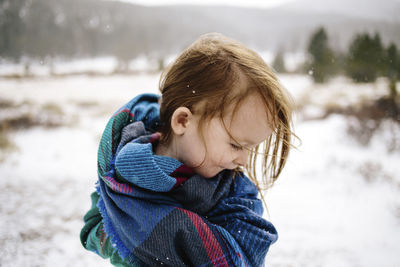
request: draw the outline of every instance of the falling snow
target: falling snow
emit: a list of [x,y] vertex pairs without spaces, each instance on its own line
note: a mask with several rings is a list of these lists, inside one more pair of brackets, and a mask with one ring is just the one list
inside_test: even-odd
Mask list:
[[[326,89],[314,87],[309,76],[288,76],[281,76],[283,82],[299,102],[307,96],[309,106],[303,107],[303,113],[296,115],[295,129],[302,142],[297,150],[293,150],[283,174],[266,194],[267,207],[265,217],[275,225],[279,234],[279,239],[270,249],[267,259],[267,266],[341,266],[345,267],[360,266],[400,266],[398,254],[400,250],[400,201],[398,197],[400,189],[400,153],[387,151],[385,147],[389,126],[376,134],[368,146],[362,146],[348,136],[346,132],[348,121],[343,115],[332,115],[323,120],[309,120],[323,113],[323,104],[333,100],[348,105],[361,98],[372,97],[387,91],[378,85],[354,85],[345,80],[338,80],[325,85]],[[82,217],[90,206],[90,194],[94,189],[96,178],[96,159],[98,142],[109,116],[120,106],[139,93],[157,91],[158,74],[133,76],[89,77],[84,76],[23,80],[0,80],[0,97],[19,103],[24,102],[34,106],[50,102],[59,106],[68,118],[73,118],[74,123],[54,128],[38,126],[13,132],[8,136],[18,149],[6,153],[1,150],[0,176],[0,266],[75,266],[110,266],[109,262],[90,252],[85,251],[79,241],[79,233],[83,224]],[[359,170],[364,166],[375,166],[374,180],[367,180],[364,172]]]

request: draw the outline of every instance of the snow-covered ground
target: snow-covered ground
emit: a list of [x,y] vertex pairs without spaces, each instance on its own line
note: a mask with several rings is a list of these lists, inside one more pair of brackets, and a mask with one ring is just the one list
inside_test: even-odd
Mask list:
[[[42,60],[35,60],[27,58],[22,58],[19,63],[13,62],[0,58],[0,76],[19,76],[30,75],[43,77],[47,77],[57,75],[61,76],[74,74],[85,73],[103,75],[108,75],[114,73],[118,68],[118,59],[112,56],[103,56],[105,57],[71,59],[55,58],[46,57]],[[164,65],[170,64],[178,56],[175,54],[170,54],[163,57],[155,55],[144,55],[142,54],[129,61],[126,66],[128,71],[140,73],[147,72],[153,72],[159,69],[160,59]],[[306,55],[301,52],[284,53],[284,61],[287,70],[291,72],[295,71],[306,61]],[[269,64],[273,64],[275,53],[271,51],[264,51],[259,54]]]
[[[267,266],[378,266],[389,267],[400,266],[400,197],[400,151],[388,151],[388,140],[400,140],[400,128],[389,121],[384,121],[367,146],[363,146],[347,133],[347,126],[352,121],[342,115],[332,115],[323,120],[309,120],[314,117],[319,117],[327,105],[354,105],[359,99],[376,98],[386,93],[384,80],[372,85],[354,85],[343,78],[336,79],[324,86],[314,86],[307,76],[286,75],[280,78],[302,107],[303,113],[298,115],[295,124],[296,133],[302,141],[297,150],[293,150],[286,168],[276,184],[266,194],[269,213],[265,216],[274,223],[280,235],[278,242],[272,246],[267,258]],[[38,126],[8,132],[8,138],[16,148],[9,150],[0,151],[0,266],[110,266],[109,262],[82,248],[79,241],[79,232],[83,224],[82,218],[90,205],[89,194],[93,191],[96,178],[96,162],[97,146],[102,130],[113,111],[134,96],[143,92],[157,92],[158,74],[145,74],[136,76],[115,76],[96,77],[78,76],[58,78],[45,77],[33,79],[0,79],[0,101],[10,100],[14,104],[0,105],[0,118],[15,116],[24,112],[37,116]],[[40,122],[48,120],[52,112],[56,112],[62,126],[52,127],[41,126]]]

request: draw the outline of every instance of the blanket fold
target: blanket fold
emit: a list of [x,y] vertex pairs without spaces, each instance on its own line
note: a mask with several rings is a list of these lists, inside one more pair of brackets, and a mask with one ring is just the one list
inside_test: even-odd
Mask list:
[[255,185],[242,173],[237,173],[227,170],[221,172],[213,178],[207,179],[196,174],[189,168],[177,160],[169,157],[155,155],[154,151],[160,136],[156,131],[159,121],[158,95],[144,94],[133,99],[115,113],[108,123],[101,139],[98,154],[98,175],[97,194],[92,196],[93,206],[84,219],[85,225],[81,233],[81,240],[84,247],[97,253],[104,258],[110,257],[113,264],[117,266],[262,266],[269,247],[277,238],[277,232],[271,223],[262,218],[262,203],[257,197],[258,191]]

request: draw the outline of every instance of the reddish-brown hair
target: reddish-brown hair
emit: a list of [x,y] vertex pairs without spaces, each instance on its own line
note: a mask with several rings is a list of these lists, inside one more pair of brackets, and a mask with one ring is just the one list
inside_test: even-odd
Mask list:
[[[210,33],[202,36],[179,55],[177,59],[162,73],[159,86],[162,96],[160,111],[160,118],[161,124],[159,130],[162,135],[161,142],[168,144],[172,139],[171,120],[172,115],[178,107],[188,107],[191,112],[200,116],[199,129],[201,133],[204,123],[209,121],[213,118],[218,117],[222,120],[230,108],[235,112],[240,105],[250,94],[257,93],[263,101],[270,118],[269,119],[273,133],[262,146],[258,146],[251,151],[248,163],[245,167],[249,176],[260,189],[262,185],[271,186],[278,177],[286,162],[291,145],[292,132],[291,121],[292,107],[290,97],[273,72],[258,54],[240,43],[217,33]],[[248,82],[248,86],[243,90],[234,90],[236,82],[244,75]],[[260,153],[264,156],[261,165],[262,180],[257,179],[257,157]]]

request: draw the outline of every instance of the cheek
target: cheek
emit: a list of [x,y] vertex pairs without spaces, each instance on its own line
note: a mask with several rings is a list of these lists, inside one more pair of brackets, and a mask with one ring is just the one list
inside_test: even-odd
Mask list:
[[189,164],[191,167],[198,166],[203,162],[205,154],[205,152],[203,148],[197,144],[194,144],[192,141],[191,148],[188,152],[187,155],[188,162],[190,162],[190,164]]
[[231,149],[218,148],[220,149],[215,149],[211,154],[210,158],[212,158],[213,163],[222,166],[224,166],[228,164],[232,161],[232,154],[230,150]]
[[229,150],[221,156],[221,161],[222,159],[224,163],[228,163],[230,164],[233,160],[233,156],[231,150]]
[[204,144],[199,135],[198,136],[197,134],[192,136],[192,138],[187,139],[186,146],[186,153],[188,161],[191,162],[191,166],[196,166],[200,165],[204,161],[206,154],[206,152]]
[[210,162],[209,163],[214,165],[225,166],[231,162],[232,160],[232,151],[230,145],[225,144],[225,140],[216,138],[215,139],[211,139],[207,144],[207,155],[206,162]]

